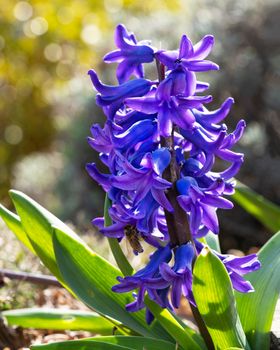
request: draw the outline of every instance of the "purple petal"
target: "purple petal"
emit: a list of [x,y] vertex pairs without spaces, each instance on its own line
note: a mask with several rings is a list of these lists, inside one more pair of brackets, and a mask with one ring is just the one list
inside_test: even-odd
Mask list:
[[186,73],[186,78],[187,86],[185,91],[185,95],[188,96],[194,95],[194,94],[196,90],[196,77],[195,73],[188,71]]
[[116,87],[112,86],[105,85],[101,83],[101,82],[98,78],[97,73],[92,69],[88,71],[88,73],[94,86],[96,90],[102,94],[115,94],[116,90]]
[[193,47],[191,42],[189,38],[185,35],[183,35],[181,39],[179,51],[179,55],[178,59],[180,59],[184,57],[192,56],[193,54]]
[[233,207],[233,203],[226,199],[221,197],[216,197],[205,195],[205,197],[200,201],[207,205],[218,208],[225,209],[232,209]]
[[171,204],[167,198],[164,192],[165,191],[159,190],[152,188],[151,191],[154,198],[160,205],[168,211],[171,212],[175,211],[174,210]]
[[202,220],[203,222],[213,233],[218,234],[219,230],[218,220],[217,216],[216,211],[213,207],[208,206],[201,203],[201,205],[203,209],[203,218]]
[[135,68],[135,63],[134,59],[126,59],[118,65],[116,72],[116,74],[119,84],[122,84],[128,80],[131,75],[132,75]]
[[158,51],[155,55],[158,60],[165,66],[169,68],[167,69],[173,69],[175,65],[174,63],[178,58],[178,51],[165,51],[161,50],[163,51]]
[[162,81],[159,85],[157,89],[156,96],[156,97],[159,101],[164,100],[169,100],[169,97],[170,99],[173,83],[173,82],[171,78],[166,78],[166,79]]
[[221,178],[225,180],[225,181],[231,179],[229,178],[233,178],[238,172],[240,168],[243,163],[243,157],[240,161],[236,162],[233,163],[229,168],[224,171],[220,173]]
[[125,100],[126,105],[131,108],[137,111],[149,114],[152,114],[157,113],[158,109],[159,103],[153,96],[145,96],[147,97],[142,97],[136,98],[138,97],[133,98],[129,98]]
[[[106,227],[104,227],[99,229],[101,233],[108,237],[115,238],[123,238],[124,236],[124,224],[122,223],[116,223],[110,226]],[[93,222],[94,224],[94,221]]]
[[199,204],[194,204],[196,205],[191,205],[190,220],[190,229],[192,234],[195,235],[197,232],[202,221],[202,210]]
[[159,268],[160,269],[160,273],[161,275],[166,281],[171,282],[176,278],[178,277],[177,273],[173,271],[167,263],[162,263]]
[[123,49],[130,49],[133,43],[131,36],[128,32],[126,28],[123,24],[119,24],[116,28],[115,33],[115,43],[118,48]]
[[214,37],[211,35],[206,35],[196,44],[194,46],[194,53],[192,57],[192,58],[201,60],[207,57],[211,51],[214,44]]
[[184,65],[185,66],[191,71],[195,71],[200,72],[212,70],[219,70],[219,66],[213,62],[212,61],[202,60],[185,60],[183,59],[182,61]]
[[189,109],[185,109],[181,107],[180,107],[176,109],[174,108],[172,116],[172,119],[175,124],[181,128],[186,130],[187,129],[191,129],[195,121],[195,118],[193,114]]
[[232,272],[231,274],[230,272],[230,278],[234,289],[240,292],[245,293],[253,292],[254,290],[254,289],[250,282],[245,280],[245,279],[236,273]]
[[124,56],[122,52],[120,51],[122,50],[116,50],[114,51],[113,51],[107,54],[103,57],[104,62],[108,63],[117,62],[121,62],[124,58]]
[[95,163],[89,163],[86,165],[86,169],[89,175],[97,182],[102,186],[105,192],[108,192],[111,187],[110,183],[110,179],[111,175],[107,174],[103,174],[98,171]]
[[153,169],[156,173],[157,174],[161,176],[163,172],[167,167],[169,164],[171,159],[171,155],[169,150],[167,148],[161,147],[163,148],[158,149],[152,153]]
[[180,304],[182,289],[182,279],[178,278],[174,280],[172,288],[171,296],[171,300],[172,304],[175,308],[179,308]]
[[172,114],[167,105],[165,104],[159,109],[158,116],[158,126],[160,135],[165,136],[163,137],[168,137],[171,135],[172,129],[172,124],[171,117],[172,119]]
[[210,84],[208,83],[197,81],[196,88],[196,93],[200,93],[203,92],[209,88]]

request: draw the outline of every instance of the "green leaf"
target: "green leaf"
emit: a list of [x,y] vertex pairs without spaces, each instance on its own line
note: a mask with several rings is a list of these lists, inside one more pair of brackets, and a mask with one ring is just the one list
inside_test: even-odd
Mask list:
[[195,262],[193,274],[194,278],[193,283],[193,291],[198,310],[203,318],[215,346],[215,349],[224,349],[230,347],[240,347],[246,349],[250,349],[244,333],[237,313],[231,281],[223,264],[217,256],[208,248],[204,248]]
[[235,190],[235,194],[232,197],[238,204],[260,221],[260,222],[274,233],[280,230],[280,207],[271,202],[255,192],[251,189],[242,183],[238,182]]
[[146,337],[126,336],[107,336],[105,337],[96,337],[92,338],[92,341],[100,341],[117,345],[131,348],[137,350],[149,349],[154,350],[175,350],[177,346],[173,343],[157,339],[150,338]]
[[[65,232],[72,236],[77,237],[75,233],[61,221],[35,201],[21,192],[12,190],[10,194],[21,220],[22,225],[37,255],[43,263],[72,294],[75,295],[74,291],[66,284],[62,277],[56,262],[56,258],[54,253],[52,237],[53,235],[53,225],[55,225]],[[122,327],[117,320],[112,323],[120,329],[123,328]]]
[[201,336],[195,332],[195,331],[188,327],[183,328],[183,327],[173,316],[167,309],[164,309],[154,302],[147,297],[145,299],[145,303],[156,318],[166,331],[175,339],[177,343],[181,345],[184,350],[197,350],[206,349],[204,342]]
[[219,239],[219,237],[218,235],[211,232],[210,232],[204,237],[199,239],[199,241],[207,245],[212,249],[220,253],[221,251]]
[[[133,268],[128,261],[121,248],[117,239],[115,238],[109,238],[108,236],[108,240],[110,247],[110,248],[114,256],[116,262],[121,271],[125,276],[132,275],[133,273]],[[112,223],[111,219],[109,215],[108,211],[111,205],[110,201],[106,193],[104,208],[104,216],[105,226],[110,226]]]
[[35,254],[36,254],[22,226],[19,216],[13,213],[0,204],[0,215],[7,226],[16,236],[29,250]]
[[[116,345],[119,347],[115,349],[124,349],[143,350],[143,349],[152,350],[176,350],[176,345],[166,341],[150,338],[139,337],[121,336],[109,336],[107,337],[101,337],[87,338],[87,339],[69,342],[64,342],[54,343],[46,345],[38,345],[30,347],[34,350],[40,349],[51,350],[61,350],[65,349],[69,350],[76,349],[82,350],[103,349],[114,349]],[[108,344],[108,346],[114,346],[106,348],[104,344]],[[102,348],[100,348],[100,344],[102,344]]]
[[63,277],[66,282],[74,292],[84,303],[98,312],[106,315],[118,320],[128,327],[145,336],[153,336],[163,339],[170,340],[170,338],[158,323],[154,322],[152,326],[148,326],[145,321],[145,313],[143,310],[136,313],[130,313],[126,311],[125,306],[128,303],[134,301],[130,293],[121,294],[112,292],[111,287],[117,283],[116,277],[121,275],[120,271],[104,259],[93,252],[79,237],[72,233],[64,232],[58,228],[54,228],[53,244],[58,265]]
[[31,346],[31,350],[130,350],[134,349],[130,347],[126,347],[99,341],[94,342],[94,341],[84,339],[86,340],[78,340],[61,342],[57,342],[51,343],[44,345],[35,345]]
[[61,228],[65,231],[71,231],[67,226],[52,214],[28,196],[18,191],[11,190],[10,193],[11,197],[21,221],[23,228],[27,235],[29,240],[31,243],[34,250],[45,266],[56,276],[59,281],[63,284],[63,280],[57,265],[53,249],[52,240],[52,231],[53,233],[52,225],[55,225]]
[[5,317],[10,326],[19,326],[25,328],[43,329],[62,330],[79,330],[88,331],[103,335],[111,335],[114,327],[112,323],[99,315],[93,312],[64,309],[36,308],[30,309],[22,309],[5,311],[1,313],[3,317]]
[[255,293],[246,294],[236,293],[237,306],[241,321],[248,340],[253,350],[264,350],[269,349],[270,335],[269,333],[271,328],[274,313],[277,301],[280,291],[280,236],[280,232],[278,232],[265,244],[258,254],[260,261],[262,265],[261,269],[246,276],[246,279],[251,282],[255,289]]

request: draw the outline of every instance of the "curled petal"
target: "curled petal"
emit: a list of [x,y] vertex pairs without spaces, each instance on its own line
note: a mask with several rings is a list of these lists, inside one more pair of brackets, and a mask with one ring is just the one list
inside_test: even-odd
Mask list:
[[217,197],[209,196],[206,195],[201,201],[205,204],[213,207],[225,209],[232,209],[233,207],[233,203],[226,199],[221,197]]
[[229,274],[232,284],[233,288],[238,291],[242,293],[247,293],[254,292],[254,289],[252,285],[249,281],[247,281],[241,276],[234,272],[231,272],[230,275]]
[[215,63],[211,61],[203,60],[189,60],[185,61],[184,58],[182,61],[185,66],[191,71],[195,71],[200,72],[212,70],[219,70],[219,66]]
[[124,58],[122,52],[121,54],[121,50],[116,50],[114,51],[113,51],[107,54],[103,57],[104,62],[108,63],[115,62],[121,62],[123,59]]
[[207,57],[211,51],[214,44],[214,37],[211,35],[206,35],[196,44],[194,46],[193,50],[194,52],[192,56],[193,59],[201,60]]

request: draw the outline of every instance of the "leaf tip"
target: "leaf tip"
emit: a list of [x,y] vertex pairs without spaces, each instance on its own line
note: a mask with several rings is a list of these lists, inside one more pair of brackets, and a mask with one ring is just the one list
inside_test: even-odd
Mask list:
[[200,254],[202,257],[206,257],[210,252],[210,251],[209,247],[204,247],[201,252]]

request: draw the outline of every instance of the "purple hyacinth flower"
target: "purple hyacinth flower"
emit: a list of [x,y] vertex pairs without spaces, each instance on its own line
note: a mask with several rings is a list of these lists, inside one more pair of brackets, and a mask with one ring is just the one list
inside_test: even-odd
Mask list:
[[112,176],[110,180],[112,186],[127,191],[135,191],[134,202],[135,205],[145,198],[150,191],[156,201],[163,207],[170,211],[174,211],[166,196],[164,191],[171,186],[171,183],[161,177],[164,170],[169,164],[171,158],[170,153],[166,148],[162,148],[150,153],[146,154],[141,163],[142,167],[139,169],[135,168],[124,158],[122,166],[126,174],[119,174],[116,176]]
[[144,79],[135,79],[122,84],[118,86],[111,86],[103,84],[99,79],[95,71],[92,68],[88,73],[95,88],[99,92],[96,96],[96,103],[103,108],[109,119],[113,119],[114,115],[122,105],[123,102],[127,97],[142,96],[149,92],[153,83],[151,81]]
[[216,133],[220,131],[221,127],[221,125],[216,124],[219,123],[224,119],[225,119],[230,111],[231,107],[234,102],[234,98],[228,98],[222,105],[221,107],[213,111],[208,111],[204,106],[202,110],[194,109],[192,111],[194,115],[197,122],[208,131],[215,134]]
[[256,254],[252,254],[247,256],[241,257],[237,257],[233,255],[226,255],[220,254],[215,252],[216,254],[221,260],[225,266],[228,272],[234,289],[240,292],[244,293],[253,292],[254,289],[250,282],[245,280],[242,276],[257,270],[261,267],[261,263],[260,263]]
[[167,78],[160,83],[157,90],[154,94],[151,93],[143,97],[126,98],[125,103],[134,110],[148,114],[153,114],[157,113],[157,118],[159,126],[159,131],[160,135],[167,137],[171,135],[172,129],[172,123],[184,129],[191,130],[196,118],[191,111],[192,108],[201,108],[203,103],[207,103],[211,102],[212,98],[211,96],[193,96],[196,89],[196,82],[192,72],[188,72],[180,67],[179,68],[171,72]]
[[101,128],[99,124],[96,124],[92,125],[91,130],[92,137],[88,137],[88,142],[91,147],[97,151],[100,152],[110,153],[113,149],[113,145],[111,141],[111,131],[108,124],[106,123],[103,129]]
[[[168,245],[165,247],[159,248],[151,255],[150,260],[146,267],[140,270],[132,276],[122,277],[117,278],[119,284],[112,287],[112,291],[119,293],[128,292],[133,290],[138,289],[138,292],[136,296],[136,300],[131,303],[126,305],[126,309],[131,312],[134,312],[144,308],[145,306],[144,301],[144,297],[147,291],[152,296],[153,300],[156,300],[162,306],[163,301],[157,293],[157,289],[161,290],[166,288],[169,284],[161,278],[158,278],[159,274],[159,267],[161,263],[168,263],[172,256],[172,254],[169,246]],[[152,285],[153,289],[149,290],[149,285]]]
[[180,46],[179,50],[175,51],[158,51],[155,55],[159,61],[170,69],[175,69],[179,64],[183,66],[190,71],[200,72],[212,70],[218,70],[219,66],[213,62],[204,59],[209,55],[214,44],[214,37],[211,35],[207,35],[203,38],[197,44],[193,45],[189,38],[184,34],[181,39]]
[[137,42],[134,34],[128,32],[124,25],[120,24],[116,27],[115,34],[115,42],[118,49],[109,53],[105,55],[103,59],[107,63],[119,62],[119,64],[116,73],[119,83],[121,84],[128,80],[131,75],[134,75],[139,78],[143,78],[144,74],[143,63],[148,63],[154,61],[154,49],[145,42]]
[[[253,272],[257,270],[262,266],[256,254],[252,254],[242,257],[237,257],[233,255],[229,254],[221,254],[214,250],[212,251],[222,262],[227,270],[232,283],[233,288],[238,291],[244,293],[249,293],[254,291],[254,289],[250,282],[245,280],[243,276],[249,273]],[[205,245],[197,240],[195,240],[195,245],[199,255],[205,246]]]
[[157,129],[156,122],[150,119],[146,119],[138,121],[132,125],[126,130],[122,129],[115,133],[112,133],[111,139],[114,146],[116,150],[119,149],[126,149],[126,150],[130,149],[140,142],[147,140],[154,140],[157,136]]
[[[103,57],[106,63],[118,62],[117,75],[120,85],[116,86],[103,85],[93,70],[88,71],[97,93],[96,103],[102,107],[107,119],[104,128],[94,125],[91,130],[92,136],[88,140],[89,144],[100,153],[100,159],[109,169],[108,173],[100,173],[94,163],[86,165],[88,172],[105,190],[111,203],[108,213],[112,221],[112,225],[104,227],[104,218],[98,218],[93,221],[104,235],[116,238],[120,241],[130,233],[137,234],[156,249],[147,266],[131,276],[118,278],[119,284],[113,287],[114,292],[125,292],[136,290],[135,300],[126,306],[127,310],[133,312],[145,307],[144,298],[146,294],[162,307],[171,309],[179,307],[182,294],[195,306],[192,292],[192,263],[195,252],[191,244],[178,244],[192,240],[196,245],[196,251],[200,252],[204,245],[196,240],[211,231],[217,234],[219,230],[218,218],[216,213],[218,208],[229,209],[234,205],[223,196],[233,194],[235,183],[231,179],[238,171],[243,161],[243,154],[232,151],[233,147],[241,137],[245,128],[245,123],[242,119],[233,131],[229,133],[223,121],[227,116],[234,101],[229,97],[218,109],[211,111],[204,106],[212,100],[211,96],[196,96],[208,89],[209,84],[197,80],[195,73],[219,69],[216,64],[206,59],[214,44],[214,36],[208,35],[195,45],[184,35],[177,51],[156,51],[145,42],[137,42],[135,36],[127,31],[122,24],[116,28],[115,38],[117,49]],[[215,253],[220,258],[227,270],[234,288],[242,292],[252,292],[252,286],[241,277],[246,273],[256,270],[260,265],[255,255],[239,258]],[[177,190],[178,203],[185,212],[189,223],[191,236],[176,225],[171,226],[179,221],[170,202]],[[144,79],[143,63],[152,62],[155,57],[159,64],[159,80],[151,81]],[[217,157],[228,163],[222,171],[216,172],[213,168]],[[153,315],[146,307],[146,318],[148,323],[152,323]],[[174,252],[174,264],[169,263]],[[137,79],[128,81],[133,74]],[[135,246],[136,254],[142,250]]]
[[[187,176],[177,181],[176,186],[179,193],[180,194],[177,199],[181,207],[186,211],[189,216],[189,220],[190,230],[193,236],[197,237],[202,224],[203,225],[215,234],[218,234],[219,230],[218,220],[216,212],[217,208],[227,209],[231,209],[233,206],[232,202],[222,197],[224,187],[224,183],[221,179],[214,182],[209,188],[200,188],[195,178]],[[208,232],[202,231],[204,233]]]
[[188,243],[180,246],[176,249],[175,256],[175,263],[172,269],[167,263],[162,263],[160,266],[160,273],[163,279],[170,283],[172,287],[171,298],[172,305],[176,308],[180,307],[180,302],[182,293],[195,307],[195,303],[192,291],[192,262],[194,258],[195,254],[194,249],[192,243]]
[[109,191],[111,187],[110,178],[111,175],[109,174],[103,174],[99,172],[97,168],[95,163],[89,163],[86,165],[86,169],[88,173],[91,177],[92,178],[101,185],[105,192],[107,192]]
[[119,200],[110,208],[109,213],[114,223],[112,226],[101,228],[101,232],[108,236],[109,235],[117,236],[116,235],[118,231],[119,237],[123,237],[124,229],[127,225],[135,226],[138,230],[144,240],[153,246],[158,247],[160,241],[168,241],[168,234],[166,224],[162,219],[162,215],[159,209],[159,204],[154,199],[150,192],[138,205],[133,205],[133,201],[128,198],[128,194],[123,191],[123,194]]

